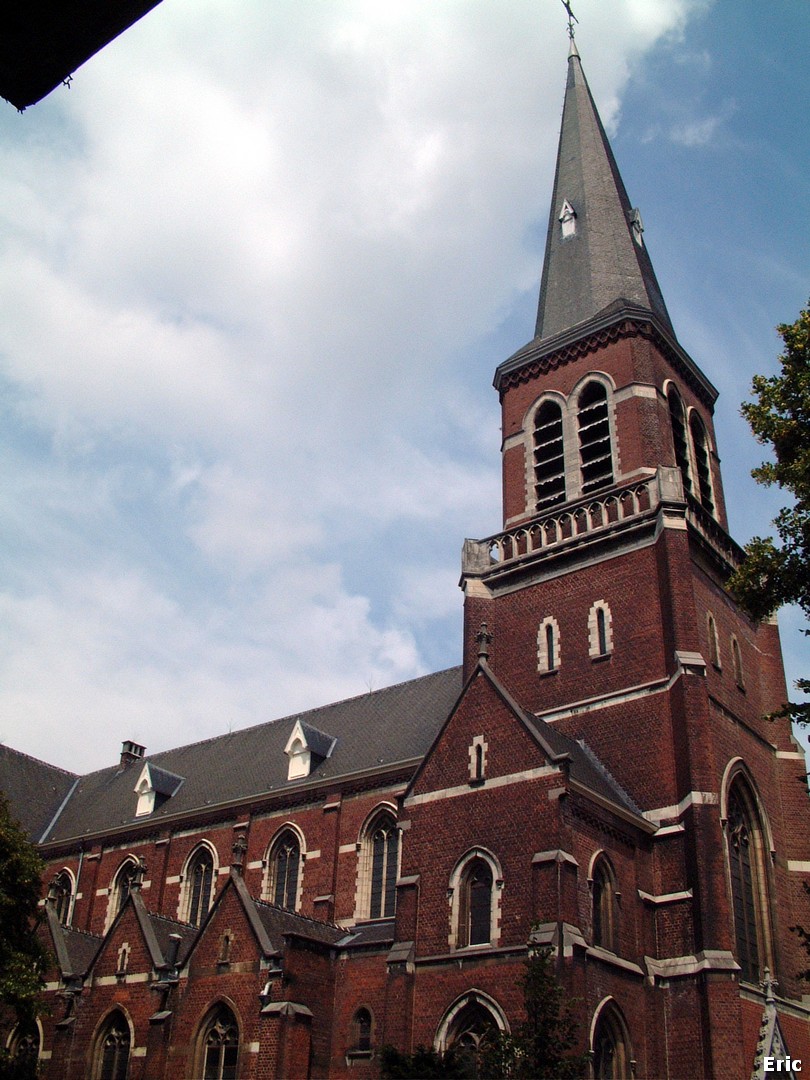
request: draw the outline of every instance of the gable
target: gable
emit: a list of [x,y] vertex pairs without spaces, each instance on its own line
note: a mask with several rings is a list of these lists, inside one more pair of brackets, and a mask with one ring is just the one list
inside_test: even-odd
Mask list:
[[406,802],[439,791],[506,784],[560,771],[557,759],[530,728],[520,709],[499,684],[485,665],[480,664],[465,687],[459,699],[416,774],[406,794]]
[[224,964],[253,963],[272,952],[272,945],[251,908],[253,904],[241,879],[231,876],[219,893],[203,924],[186,960],[186,964],[190,972],[198,974],[202,971],[215,971]]
[[153,958],[134,904],[132,895],[130,896],[108,932],[93,962],[90,974],[95,985],[114,983],[122,976],[150,973],[154,966]]

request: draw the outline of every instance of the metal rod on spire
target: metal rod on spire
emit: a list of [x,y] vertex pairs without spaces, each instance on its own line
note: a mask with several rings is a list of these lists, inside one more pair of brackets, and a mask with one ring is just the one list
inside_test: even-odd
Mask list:
[[570,0],[561,0],[562,3],[567,13],[568,19],[568,32],[569,38],[573,40],[575,35],[574,28],[574,23],[579,23],[572,10]]

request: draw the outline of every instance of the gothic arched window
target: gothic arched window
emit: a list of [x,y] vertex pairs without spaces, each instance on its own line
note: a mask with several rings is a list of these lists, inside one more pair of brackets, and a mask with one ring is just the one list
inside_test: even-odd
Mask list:
[[216,1008],[202,1029],[200,1043],[203,1080],[237,1080],[238,1074],[239,1040],[239,1031],[236,1019],[232,1011],[223,1004]]
[[607,391],[602,383],[590,380],[579,394],[577,415],[582,493],[587,494],[607,487],[614,482],[613,459]]
[[352,1042],[354,1051],[360,1053],[368,1053],[371,1049],[372,1041],[372,1016],[369,1009],[362,1007],[354,1015],[352,1027]]
[[708,513],[714,515],[715,510],[711,474],[711,469],[708,442],[705,426],[697,413],[693,412],[690,419],[690,430],[697,475],[698,495],[701,504]]
[[55,876],[48,893],[53,899],[55,911],[60,923],[65,926],[69,925],[71,920],[74,885],[73,878],[69,871],[63,869]]
[[127,1080],[131,1045],[130,1028],[125,1015],[119,1010],[115,1010],[107,1019],[97,1037],[93,1059],[93,1080]]
[[211,905],[214,874],[214,857],[211,851],[207,846],[203,845],[194,852],[188,862],[184,876],[186,884],[188,906],[187,910],[186,921],[195,926],[199,926],[205,918]]
[[368,839],[371,859],[370,906],[369,915],[372,919],[393,917],[395,908],[399,847],[399,833],[392,815],[385,813],[377,819],[370,830]]
[[269,896],[276,905],[293,910],[297,910],[300,872],[302,858],[300,840],[292,829],[286,828],[272,844],[269,859]]
[[111,892],[111,899],[109,907],[108,924],[112,921],[122,909],[130,893],[137,869],[137,864],[132,857],[121,864],[115,876]]
[[34,1077],[37,1073],[37,1065],[41,1049],[41,1033],[37,1022],[19,1023],[13,1031],[8,1044],[9,1057],[15,1062],[15,1068],[8,1074],[21,1077]]
[[485,944],[491,941],[493,878],[492,870],[487,861],[477,856],[466,865],[461,880],[461,891],[459,911],[459,944],[463,946]]
[[605,856],[599,856],[594,865],[592,873],[592,920],[594,945],[613,951],[617,951],[618,937],[618,895],[613,867]]
[[691,494],[692,490],[691,470],[689,460],[688,442],[684,410],[681,398],[674,386],[670,386],[667,393],[676,464],[680,470],[685,494]]
[[769,921],[767,906],[767,882],[763,833],[752,793],[744,781],[738,778],[730,788],[727,806],[726,837],[736,946],[736,957],[741,969],[741,979],[758,984],[765,966],[771,966],[766,955],[768,945]]
[[630,1080],[633,1074],[632,1067],[632,1053],[626,1025],[615,1003],[610,1002],[601,1009],[594,1031],[592,1049],[592,1064],[594,1080]]
[[478,992],[472,991],[457,1001],[448,1011],[439,1026],[435,1042],[436,1048],[441,1051],[453,1049],[466,1065],[464,1075],[479,1076],[480,1057],[488,1042],[496,1037],[499,1033],[508,1031],[506,1020],[497,1003]]
[[533,441],[534,481],[536,509],[540,510],[565,502],[565,474],[563,428],[563,417],[560,405],[553,401],[545,400],[535,412]]

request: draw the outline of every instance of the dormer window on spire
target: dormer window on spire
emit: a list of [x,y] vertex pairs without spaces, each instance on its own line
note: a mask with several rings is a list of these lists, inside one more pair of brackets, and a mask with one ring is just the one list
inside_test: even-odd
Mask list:
[[566,239],[575,235],[576,231],[576,213],[566,198],[563,202],[558,219],[561,226],[561,238]]
[[633,238],[639,247],[643,247],[643,236],[644,228],[639,209],[635,208],[630,211],[630,223]]

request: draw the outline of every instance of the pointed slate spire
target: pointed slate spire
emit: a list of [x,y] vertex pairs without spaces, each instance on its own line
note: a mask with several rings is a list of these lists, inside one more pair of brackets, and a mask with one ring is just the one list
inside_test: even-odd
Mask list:
[[638,211],[632,208],[586,80],[576,46],[572,38],[568,61],[569,67],[540,294],[535,341],[549,339],[610,310],[630,306],[648,309],[672,332],[671,324],[643,238],[643,228]]

